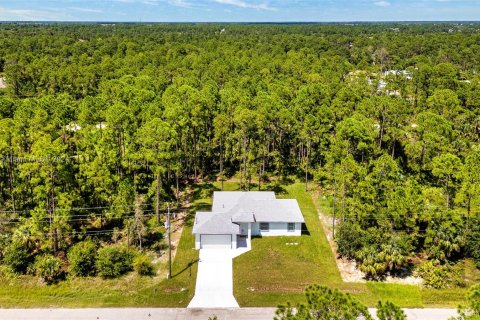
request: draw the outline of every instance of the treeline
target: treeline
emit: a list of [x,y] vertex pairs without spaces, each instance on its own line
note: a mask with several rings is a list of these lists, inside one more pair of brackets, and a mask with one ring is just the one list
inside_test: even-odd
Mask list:
[[371,278],[399,272],[411,265],[413,256],[432,261],[433,268],[445,268],[450,262],[470,256],[480,261],[479,235],[480,127],[479,24],[258,25],[210,24],[172,25],[150,24],[80,25],[56,24],[1,24],[0,29],[0,70],[8,86],[0,92],[0,203],[1,253],[10,246],[26,247],[30,258],[47,252],[60,257],[73,245],[86,238],[143,246],[161,230],[165,202],[177,202],[185,186],[202,178],[226,178],[237,174],[245,190],[294,175],[321,184],[329,196],[340,228],[336,234],[340,254],[357,260]]

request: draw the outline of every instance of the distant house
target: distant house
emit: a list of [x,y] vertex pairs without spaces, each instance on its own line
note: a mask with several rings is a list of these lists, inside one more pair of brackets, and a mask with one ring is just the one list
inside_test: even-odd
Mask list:
[[215,248],[251,248],[251,236],[300,236],[304,219],[297,201],[293,199],[276,199],[275,192],[214,192],[212,210],[211,212],[196,212],[193,228],[196,249]]
[[397,76],[402,76],[406,78],[408,80],[412,80],[413,78],[413,76],[411,72],[406,70],[388,70],[383,73],[383,75],[386,77],[390,75]]
[[82,129],[80,125],[76,123],[71,123],[67,125],[66,124],[65,128],[67,131],[74,132],[78,131]]

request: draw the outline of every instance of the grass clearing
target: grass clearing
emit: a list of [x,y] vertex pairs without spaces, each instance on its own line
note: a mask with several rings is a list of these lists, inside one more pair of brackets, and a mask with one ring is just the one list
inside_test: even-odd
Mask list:
[[[252,239],[252,250],[234,259],[234,294],[241,306],[274,306],[288,302],[298,302],[303,300],[303,291],[306,286],[316,283],[333,287],[342,287],[343,283],[328,243],[319,221],[316,208],[309,194],[305,192],[303,184],[294,184],[284,187],[285,192],[276,195],[280,198],[293,198],[297,199],[305,219],[308,232],[301,237],[269,237]],[[344,289],[354,292],[360,291],[355,287]],[[287,246],[288,242],[297,242],[298,246]],[[363,292],[367,291],[363,288],[359,289]]]
[[393,284],[377,282],[368,282],[366,284],[369,294],[364,296],[360,295],[356,295],[359,300],[370,306],[374,306],[379,300],[384,301],[388,300],[403,307],[417,308],[423,306],[421,295],[421,288],[418,286],[399,284]]

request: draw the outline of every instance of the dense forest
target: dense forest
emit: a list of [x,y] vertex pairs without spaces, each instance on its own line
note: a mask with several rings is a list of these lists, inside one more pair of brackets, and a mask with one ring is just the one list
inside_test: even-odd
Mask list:
[[106,257],[117,254],[108,245],[126,242],[139,248],[159,245],[166,202],[178,202],[187,185],[204,180],[238,177],[246,191],[293,176],[321,189],[331,203],[339,254],[357,261],[361,269],[372,279],[400,272],[417,260],[423,261],[422,273],[448,269],[464,257],[472,257],[480,268],[480,63],[480,24],[314,24],[310,25],[162,24],[37,24],[4,23],[0,25],[0,75],[6,84],[0,93],[0,258],[18,273],[60,264],[69,257],[75,274],[90,275],[89,261],[74,262],[75,257],[91,257],[101,243]]

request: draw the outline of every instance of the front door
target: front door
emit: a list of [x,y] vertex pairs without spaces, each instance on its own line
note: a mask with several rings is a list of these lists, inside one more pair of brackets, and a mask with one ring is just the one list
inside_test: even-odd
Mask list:
[[240,235],[248,236],[248,223],[240,223]]

